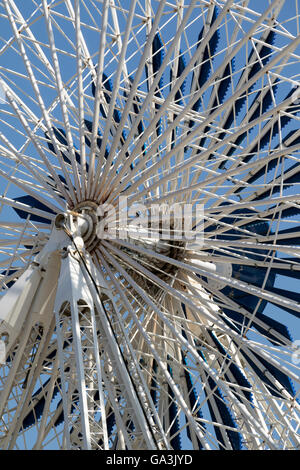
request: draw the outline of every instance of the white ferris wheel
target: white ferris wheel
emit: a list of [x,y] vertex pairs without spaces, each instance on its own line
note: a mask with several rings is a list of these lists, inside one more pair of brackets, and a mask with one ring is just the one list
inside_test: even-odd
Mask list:
[[300,312],[299,163],[300,137],[300,0],[294,0],[0,0],[0,178],[1,188],[0,263],[1,267],[0,338],[5,354],[0,373],[0,449],[113,449],[117,450],[238,449],[299,449],[299,371],[297,327]]

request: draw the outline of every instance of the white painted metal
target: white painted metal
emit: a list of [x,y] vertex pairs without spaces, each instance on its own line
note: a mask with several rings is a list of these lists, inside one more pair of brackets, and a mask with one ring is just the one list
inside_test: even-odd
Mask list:
[[[300,276],[299,226],[300,0],[204,0],[136,1],[48,0],[19,2],[4,0],[0,4],[0,268],[0,339],[6,347],[6,363],[0,366],[0,449],[114,449],[118,450],[237,449],[295,449],[300,447],[299,362],[293,341],[300,312],[299,282]],[[162,237],[166,213],[155,228],[150,223],[140,229],[141,219],[157,204],[204,205],[204,239],[190,240],[172,217],[168,240]],[[112,213],[96,212],[99,204],[112,204],[120,231],[114,240],[96,236],[97,222],[111,222]],[[124,196],[132,213],[124,218]]]

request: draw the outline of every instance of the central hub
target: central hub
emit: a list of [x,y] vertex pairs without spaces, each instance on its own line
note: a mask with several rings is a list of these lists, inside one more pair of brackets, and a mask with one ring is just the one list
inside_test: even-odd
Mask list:
[[[184,258],[185,246],[185,241],[174,239],[170,234],[170,238],[165,239],[163,221],[159,220],[156,237],[149,237],[146,230],[145,236],[141,236],[138,230],[132,233],[126,232],[128,236],[128,241],[122,245],[122,237],[119,244],[117,239],[112,238],[110,242],[114,245],[122,252],[138,263],[145,267],[153,274],[166,282],[170,282],[174,277],[178,269],[172,262],[172,260],[180,261]],[[73,229],[83,240],[85,249],[92,255],[101,242],[101,238],[97,232],[98,225],[101,220],[101,215],[99,215],[99,206],[95,201],[85,200],[76,205],[69,213],[72,218]],[[119,262],[123,267],[133,278],[137,282],[145,289],[154,293],[159,289],[152,281],[134,269],[127,263],[123,260],[121,255]],[[56,218],[55,223],[56,227],[62,229],[68,225],[68,215],[64,214],[59,214]],[[176,227],[173,219],[171,217],[169,229],[171,233],[176,232]],[[153,228],[150,223],[149,228],[150,232]],[[153,252],[157,253],[157,257],[153,256]],[[129,220],[127,216],[125,223]]]
[[97,237],[96,230],[98,221],[97,212],[98,205],[95,202],[87,200],[82,202],[75,206],[72,212],[74,212],[74,221],[79,229],[80,233],[85,245],[85,248],[90,252],[95,249],[99,242],[99,238]]

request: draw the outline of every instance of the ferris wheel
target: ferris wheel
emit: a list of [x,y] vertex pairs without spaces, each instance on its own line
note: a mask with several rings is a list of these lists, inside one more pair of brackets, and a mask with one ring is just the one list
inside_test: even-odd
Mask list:
[[61,0],[0,0],[0,171],[1,189],[0,262],[1,268],[0,339],[6,354],[0,369],[0,449],[89,449],[110,450],[246,449],[298,449],[300,444],[298,322],[300,310],[299,189],[300,111],[300,0]]

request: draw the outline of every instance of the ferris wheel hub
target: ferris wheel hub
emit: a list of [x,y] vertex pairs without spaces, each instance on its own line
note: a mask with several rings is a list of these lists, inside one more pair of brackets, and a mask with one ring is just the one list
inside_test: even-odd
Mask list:
[[78,204],[68,213],[57,214],[55,221],[55,227],[58,229],[62,229],[67,226],[73,235],[77,234],[82,238],[86,250],[90,252],[95,249],[99,242],[96,232],[96,229],[98,221],[98,217],[96,213],[98,205],[95,202],[89,200],[83,201]]

